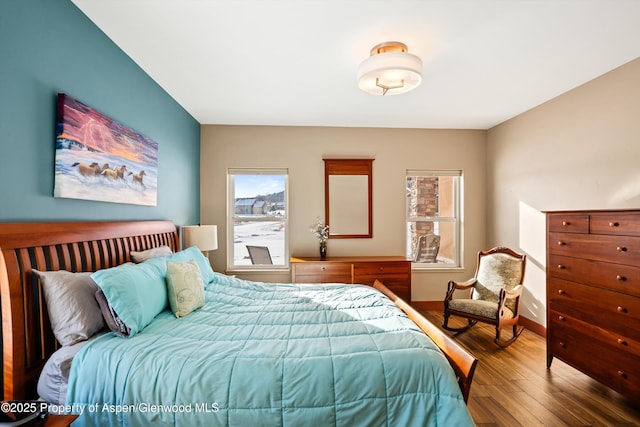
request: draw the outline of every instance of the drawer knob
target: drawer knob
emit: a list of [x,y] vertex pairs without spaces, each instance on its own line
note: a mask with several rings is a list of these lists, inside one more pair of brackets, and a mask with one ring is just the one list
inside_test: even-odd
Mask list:
[[558,292],[558,294],[563,295],[567,294],[566,293],[563,289],[559,289]]
[[617,309],[618,312],[622,313],[626,313],[627,311],[627,309],[621,306],[618,306]]
[[570,224],[570,222],[568,221],[562,221],[562,225],[565,226],[569,226]]
[[627,378],[627,374],[623,371],[619,370],[617,372],[619,376],[626,379]]
[[619,338],[617,341],[619,345],[627,346],[629,344],[624,340]]
[[619,252],[626,252],[627,250],[627,248],[623,246],[619,246],[615,249]]
[[616,278],[619,281],[626,281],[626,277],[621,275],[617,275]]
[[564,265],[560,264],[557,265],[558,269],[565,269],[566,267]]
[[564,316],[560,315],[558,316],[558,320],[563,321],[567,320],[566,319]]
[[379,267],[379,271],[383,271],[384,269],[384,267]]
[[323,266],[319,269],[321,269],[321,271],[325,271],[326,269],[327,268]]
[[566,344],[563,342],[559,342],[560,347],[565,348],[566,348]]
[[565,242],[561,241],[559,241],[556,243],[560,246],[565,245]]
[[618,227],[619,225],[619,223],[617,222],[609,222],[609,226],[612,227]]

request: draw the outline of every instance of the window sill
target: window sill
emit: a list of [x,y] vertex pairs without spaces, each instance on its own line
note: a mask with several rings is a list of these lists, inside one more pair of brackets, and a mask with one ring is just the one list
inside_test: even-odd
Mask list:
[[438,266],[430,267],[416,266],[412,265],[412,273],[416,273],[439,272],[437,273],[446,272],[460,272],[466,270],[462,267],[458,266]]
[[275,273],[277,274],[290,273],[291,269],[288,267],[282,266],[284,267],[269,267],[243,268],[239,268],[229,269],[225,270],[224,274],[230,275],[241,274],[245,275],[256,274]]

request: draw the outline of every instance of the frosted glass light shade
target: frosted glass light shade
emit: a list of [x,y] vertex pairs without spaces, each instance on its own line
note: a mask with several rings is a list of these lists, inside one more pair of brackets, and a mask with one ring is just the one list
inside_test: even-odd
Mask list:
[[202,251],[216,250],[218,248],[217,235],[217,225],[200,225],[198,226],[186,226],[182,227],[183,247],[188,248],[186,247],[197,246]]
[[[375,95],[393,95],[407,92],[417,87],[422,82],[422,62],[419,57],[406,51],[406,46],[397,42],[388,42],[373,48],[370,57],[366,59],[360,64],[357,75],[359,88],[367,93]],[[390,46],[395,49],[389,52]]]

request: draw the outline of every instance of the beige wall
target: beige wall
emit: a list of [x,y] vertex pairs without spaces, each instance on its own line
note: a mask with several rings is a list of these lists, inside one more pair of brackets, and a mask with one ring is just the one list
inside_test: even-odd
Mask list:
[[[324,169],[323,157],[375,157],[373,165],[373,239],[331,239],[328,245],[329,256],[366,255],[405,255],[405,169],[455,169],[463,171],[464,189],[463,209],[464,213],[464,269],[435,272],[414,272],[412,298],[416,301],[434,301],[443,299],[448,279],[465,280],[475,271],[475,253],[485,245],[485,175],[486,131],[389,129],[355,128],[236,126],[206,125],[201,128],[201,223],[218,225],[219,249],[210,254],[215,269],[222,272],[226,266],[226,225],[227,169],[239,167],[280,167],[289,169],[290,237],[291,254],[295,256],[317,256],[318,244],[308,229],[317,215],[324,216]],[[290,281],[290,273],[267,275],[242,275],[247,278],[268,281]]]
[[[640,208],[640,58],[590,82],[485,132],[480,131],[304,127],[225,126],[202,125],[201,162],[201,222],[219,224],[220,248],[212,253],[213,266],[221,272],[226,267],[226,170],[232,167],[284,167],[290,170],[290,248],[293,255],[317,255],[317,243],[308,230],[315,217],[324,213],[322,157],[374,157],[374,238],[368,239],[330,240],[329,255],[396,255],[405,253],[404,222],[404,178],[406,169],[462,169],[464,182],[463,270],[414,272],[412,301],[441,301],[448,279],[468,279],[475,269],[475,255],[478,250],[503,244],[528,254],[523,316],[535,322],[545,325],[545,219],[543,211],[565,209]],[[288,281],[291,276],[287,273],[245,277],[267,281]]]
[[489,130],[487,140],[487,246],[506,245],[528,254],[524,316],[542,325],[546,324],[545,313],[545,219],[543,211],[552,210],[577,209],[640,208],[640,58],[631,62],[519,116]]

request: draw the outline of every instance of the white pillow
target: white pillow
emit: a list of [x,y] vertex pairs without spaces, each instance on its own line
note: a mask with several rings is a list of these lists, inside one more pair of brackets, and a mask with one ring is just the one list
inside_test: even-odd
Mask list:
[[140,263],[152,258],[162,256],[167,256],[173,253],[169,246],[162,246],[142,251],[130,251],[132,261],[136,263]]

